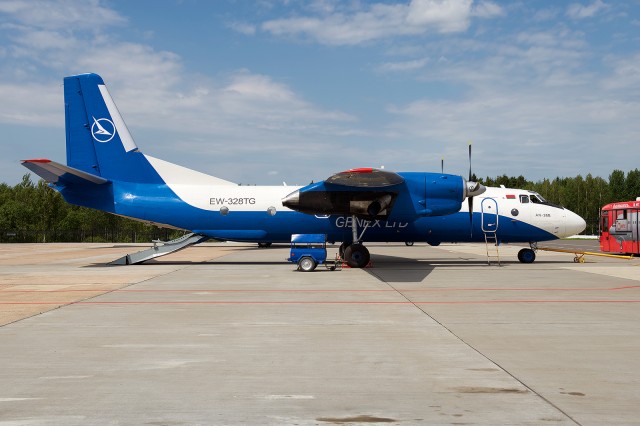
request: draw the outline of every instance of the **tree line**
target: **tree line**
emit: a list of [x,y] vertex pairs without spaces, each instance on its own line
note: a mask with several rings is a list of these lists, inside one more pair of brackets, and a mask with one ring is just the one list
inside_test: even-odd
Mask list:
[[[65,202],[59,193],[50,188],[43,180],[33,183],[30,174],[25,174],[21,182],[14,186],[0,183],[0,242],[148,242],[154,239],[168,240],[181,235],[180,231],[165,229],[100,211],[72,205]],[[493,178],[487,177],[483,179],[475,176],[471,180],[479,181],[487,186],[501,186],[531,190],[540,194],[550,202],[564,206],[582,216],[587,222],[586,234],[597,234],[601,207],[611,202],[635,200],[640,194],[640,170],[636,169],[626,173],[620,170],[614,170],[607,180],[589,174],[584,177],[545,179],[536,182],[528,180],[524,176],[512,177],[504,175]]]
[[180,236],[183,232],[160,228],[137,221],[100,211],[68,204],[58,192],[49,187],[45,181],[32,182],[29,174],[25,174],[21,182],[14,186],[0,183],[0,242],[149,242],[154,239],[169,240]]

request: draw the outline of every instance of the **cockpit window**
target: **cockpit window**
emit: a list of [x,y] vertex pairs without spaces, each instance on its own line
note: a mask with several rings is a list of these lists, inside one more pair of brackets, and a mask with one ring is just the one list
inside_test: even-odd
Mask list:
[[[535,192],[531,191],[529,191],[529,198],[531,203],[540,204],[541,204],[562,209],[564,208],[560,205],[557,205],[553,203],[549,202],[539,194]],[[521,195],[521,200],[523,196],[524,195]]]
[[525,203],[529,203],[529,196],[527,195],[521,194],[520,197],[520,202],[524,204]]

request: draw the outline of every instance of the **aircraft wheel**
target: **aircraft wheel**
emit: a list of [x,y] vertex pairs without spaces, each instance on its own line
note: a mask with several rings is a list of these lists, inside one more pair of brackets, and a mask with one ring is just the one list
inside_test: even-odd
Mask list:
[[273,244],[270,242],[265,242],[267,243],[259,242],[258,245],[259,248],[267,248],[271,246]]
[[345,253],[346,248],[350,245],[351,245],[351,242],[345,242],[342,242],[339,248],[339,254],[340,258],[344,259]]
[[370,259],[370,254],[367,248],[361,244],[351,244],[345,249],[344,258],[349,266],[353,268],[364,268],[369,263]]
[[532,249],[528,248],[523,248],[525,249],[521,249],[518,253],[518,258],[521,263],[532,263],[535,261],[536,255],[534,251]]
[[310,257],[306,256],[302,258],[301,258],[298,263],[298,270],[305,272],[309,272],[313,271],[316,267],[317,266],[316,262]]
[[409,246],[413,246],[414,244],[414,242],[408,241],[404,243],[406,244],[404,245]]

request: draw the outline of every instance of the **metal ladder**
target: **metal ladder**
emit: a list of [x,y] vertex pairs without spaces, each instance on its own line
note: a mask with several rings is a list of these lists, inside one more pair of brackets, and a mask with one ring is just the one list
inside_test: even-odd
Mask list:
[[209,237],[197,234],[191,233],[167,242],[163,242],[155,239],[151,248],[134,253],[126,255],[109,263],[109,265],[127,265],[141,263],[147,260],[165,255],[181,250],[185,248],[202,242],[210,238]]
[[[487,231],[483,231],[485,239],[486,252],[487,256],[487,261],[490,266],[491,264],[491,258],[497,259],[498,266],[501,266],[498,243],[497,239],[496,232]],[[490,253],[489,244],[492,243],[495,248],[495,254]]]

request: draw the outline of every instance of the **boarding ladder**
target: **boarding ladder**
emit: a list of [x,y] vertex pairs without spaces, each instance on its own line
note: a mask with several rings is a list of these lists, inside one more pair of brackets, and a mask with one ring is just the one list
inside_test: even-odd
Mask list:
[[[488,264],[491,265],[491,259],[493,258],[497,261],[497,265],[501,267],[499,251],[499,247],[497,239],[496,232],[487,231],[483,231],[485,240],[487,259]],[[493,249],[490,249],[490,242],[494,246],[495,250],[495,254],[493,253]]]
[[153,240],[153,247],[134,253],[126,255],[109,263],[111,265],[124,265],[137,264],[158,257],[172,253],[202,242],[208,239],[208,237],[203,235],[193,233],[189,233],[171,241],[163,242],[159,240]]

